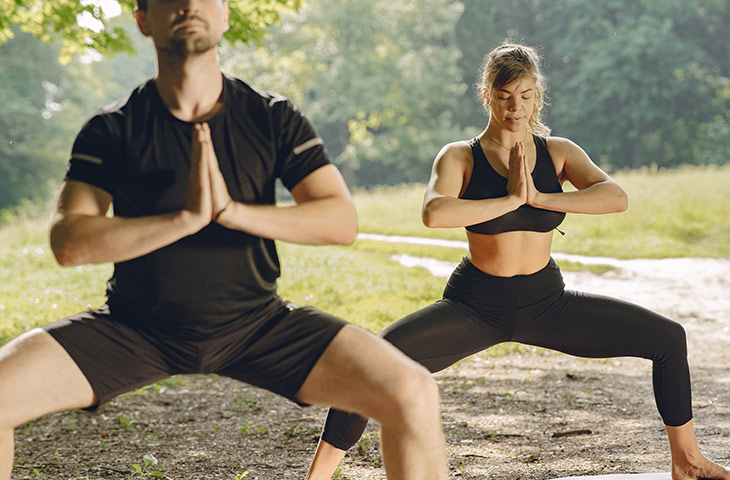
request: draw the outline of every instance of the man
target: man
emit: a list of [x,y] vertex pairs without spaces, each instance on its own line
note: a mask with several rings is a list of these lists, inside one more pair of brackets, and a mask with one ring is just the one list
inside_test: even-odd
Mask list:
[[[372,417],[381,422],[384,461],[390,479],[446,479],[445,451],[438,408],[438,389],[428,373],[388,344],[361,330],[311,308],[301,308],[282,301],[275,292],[279,266],[273,239],[310,244],[352,242],[357,223],[349,193],[337,169],[329,161],[311,125],[286,99],[254,89],[219,72],[217,46],[228,25],[228,6],[223,0],[139,0],[135,16],[141,32],[155,41],[159,74],[117,104],[102,110],[88,121],[76,139],[51,226],[51,246],[61,266],[114,261],[115,271],[107,286],[108,304],[23,334],[0,348],[0,480],[9,480],[13,461],[13,428],[47,413],[76,408],[91,408],[119,394],[176,373],[217,372],[273,391],[301,404],[322,404]],[[283,208],[274,206],[274,180],[278,176],[290,190],[297,205]],[[112,203],[115,215],[106,216]]]

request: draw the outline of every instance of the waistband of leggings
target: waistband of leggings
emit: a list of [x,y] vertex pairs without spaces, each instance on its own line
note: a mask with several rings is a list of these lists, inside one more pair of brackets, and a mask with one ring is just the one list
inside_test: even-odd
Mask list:
[[564,289],[564,283],[559,267],[551,256],[546,266],[531,274],[503,277],[491,275],[477,268],[468,258],[464,258],[454,271],[448,281],[444,293],[444,298],[453,298],[459,300],[481,300],[487,297],[493,302],[498,304],[502,301],[509,302],[510,306],[515,300],[525,301],[538,300],[549,296]]

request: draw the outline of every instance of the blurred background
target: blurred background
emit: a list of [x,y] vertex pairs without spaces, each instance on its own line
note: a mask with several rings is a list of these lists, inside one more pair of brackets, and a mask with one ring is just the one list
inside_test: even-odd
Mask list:
[[[536,46],[543,57],[549,90],[545,112],[554,135],[571,138],[585,149],[598,165],[610,172],[629,169],[675,169],[684,165],[725,165],[730,155],[730,0],[511,0],[307,0],[229,1],[233,24],[221,51],[222,70],[257,86],[289,96],[310,118],[353,189],[427,181],[433,159],[443,144],[475,135],[487,124],[474,84],[484,54],[506,39]],[[156,73],[151,41],[138,34],[132,16],[133,0],[45,1],[2,0],[0,22],[0,211],[9,212],[48,202],[61,182],[72,143],[83,122],[101,106],[121,97]]]

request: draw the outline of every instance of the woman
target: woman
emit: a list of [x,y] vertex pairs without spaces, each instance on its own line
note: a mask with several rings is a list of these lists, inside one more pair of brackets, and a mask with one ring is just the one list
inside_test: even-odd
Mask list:
[[[546,81],[540,72],[538,54],[530,47],[505,43],[487,54],[479,80],[484,106],[490,117],[486,129],[475,139],[447,144],[436,157],[423,204],[423,221],[429,228],[466,227],[470,252],[453,273],[446,286],[443,299],[404,318],[382,331],[383,337],[434,373],[469,355],[506,340],[549,348],[584,357],[636,356],[653,360],[653,386],[658,409],[666,426],[671,452],[673,480],[708,478],[730,480],[729,472],[705,458],[700,452],[693,432],[690,383],[684,327],[641,307],[608,297],[565,291],[560,271],[550,255],[553,232],[567,213],[599,214],[625,211],[628,197],[622,188],[592,162],[581,148],[565,138],[548,137],[549,129],[540,120]],[[309,479],[329,479],[348,448],[355,444],[364,430],[367,420],[357,415],[331,410],[309,473]],[[564,193],[561,186],[567,180],[578,190]]]

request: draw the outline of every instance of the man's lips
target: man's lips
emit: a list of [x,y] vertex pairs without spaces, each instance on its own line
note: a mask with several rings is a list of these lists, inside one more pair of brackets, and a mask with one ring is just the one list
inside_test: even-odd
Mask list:
[[192,28],[201,28],[206,26],[206,22],[198,17],[194,16],[188,17],[182,17],[176,21],[173,25],[175,31],[180,30],[184,30]]

